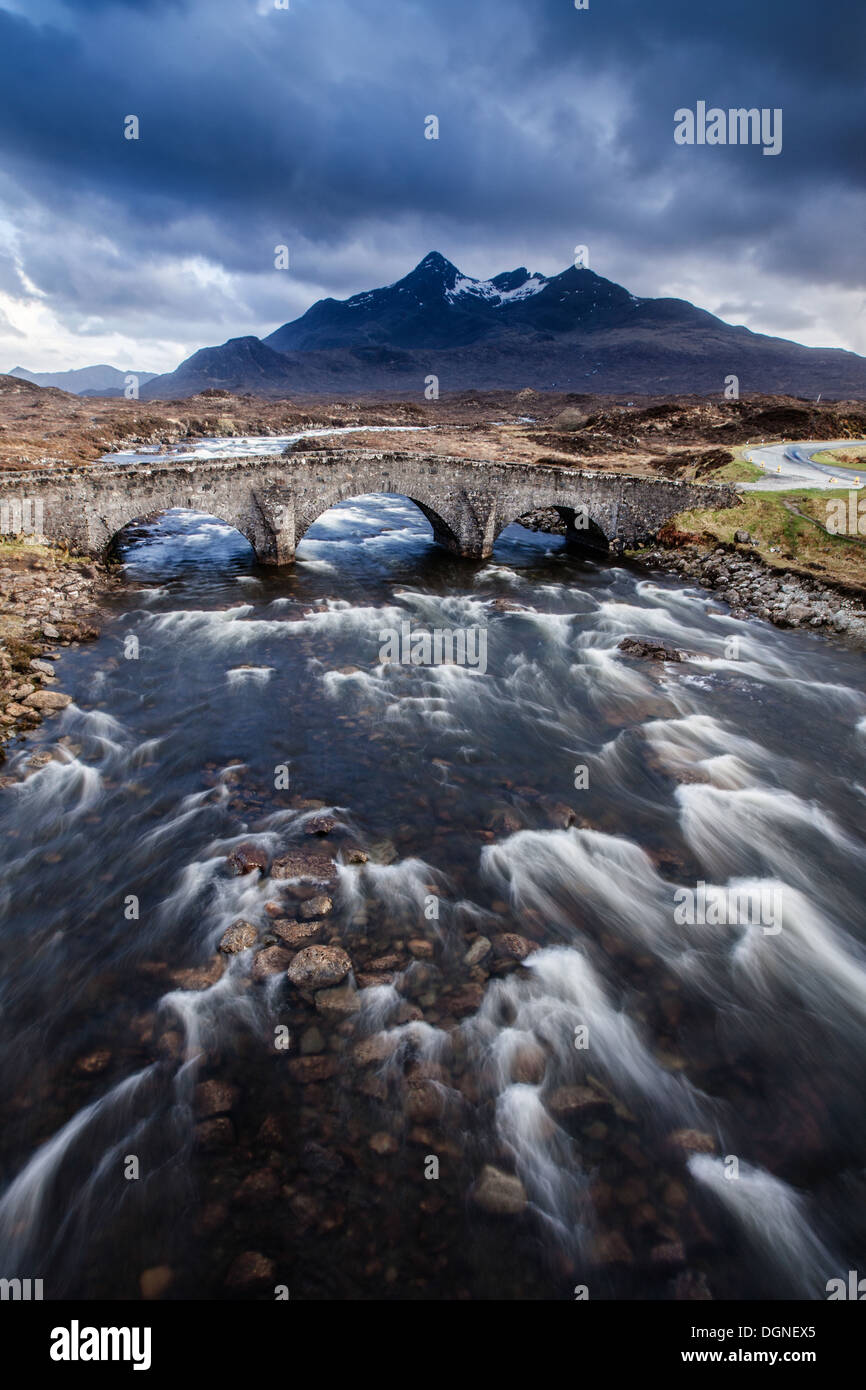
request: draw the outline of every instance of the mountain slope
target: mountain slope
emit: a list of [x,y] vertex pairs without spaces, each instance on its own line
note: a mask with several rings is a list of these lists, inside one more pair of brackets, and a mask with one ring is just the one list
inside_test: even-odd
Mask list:
[[152,379],[142,390],[142,398],[177,398],[212,386],[276,397],[294,392],[422,394],[427,379],[434,374],[442,391],[473,389],[549,389],[641,394],[722,393],[727,376],[737,375],[741,391],[866,398],[866,358],[838,349],[813,349],[728,324],[684,300],[641,298],[590,270],[571,267],[550,279],[519,268],[483,282],[467,277],[436,251],[397,283],[340,301],[326,298],[264,339],[245,338],[196,352],[173,373]]

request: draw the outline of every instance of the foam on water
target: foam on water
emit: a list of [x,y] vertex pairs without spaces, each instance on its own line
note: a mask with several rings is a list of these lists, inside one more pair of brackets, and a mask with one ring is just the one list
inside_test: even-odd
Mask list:
[[815,1232],[809,1220],[807,1204],[800,1193],[763,1169],[740,1162],[737,1180],[728,1179],[724,1161],[705,1154],[696,1154],[689,1159],[688,1165],[693,1178],[711,1192],[735,1221],[756,1253],[775,1268],[790,1290],[789,1297],[816,1298],[825,1296],[826,1281],[844,1267]]

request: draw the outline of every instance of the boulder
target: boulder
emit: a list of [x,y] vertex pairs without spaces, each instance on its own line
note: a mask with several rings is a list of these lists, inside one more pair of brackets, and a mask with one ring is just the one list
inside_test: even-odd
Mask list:
[[324,924],[321,920],[303,922],[293,919],[281,918],[271,923],[271,930],[289,946],[295,949],[312,944],[322,931]]
[[508,1174],[489,1164],[484,1167],[472,1191],[472,1201],[486,1211],[495,1215],[509,1216],[522,1214],[527,1205],[527,1195],[522,1183],[516,1175]]
[[219,944],[219,949],[226,954],[237,954],[255,945],[258,938],[258,932],[254,925],[241,919],[231,925],[224,934]]
[[70,704],[72,696],[58,691],[38,690],[24,698],[23,703],[26,707],[44,712],[53,712],[64,708]]
[[656,638],[647,638],[627,637],[622,639],[618,645],[618,650],[631,657],[647,659],[657,661],[680,662],[689,659],[689,653],[676,648],[671,644]]
[[268,865],[268,855],[263,849],[252,844],[243,844],[236,847],[227,858],[227,864],[231,872],[237,876],[245,875],[257,870],[266,872]]
[[319,894],[303,902],[298,911],[301,918],[306,921],[327,916],[333,911],[333,900],[325,894]]
[[225,1282],[227,1287],[235,1289],[252,1289],[273,1283],[276,1275],[276,1266],[274,1261],[257,1251],[246,1251],[239,1255],[232,1264],[227,1274]]
[[299,951],[288,968],[288,978],[299,989],[312,991],[329,988],[341,983],[352,969],[351,959],[341,947],[312,945]]
[[471,968],[481,963],[490,952],[492,943],[486,936],[479,936],[470,946],[464,956],[464,963]]
[[203,1118],[230,1112],[236,1104],[240,1093],[238,1087],[227,1082],[216,1079],[211,1079],[198,1084],[195,1089],[195,1104],[198,1115]]
[[253,979],[260,981],[285,972],[289,966],[292,958],[290,953],[280,946],[275,945],[258,952],[254,958],[251,975]]
[[320,884],[333,881],[335,877],[334,862],[325,852],[308,847],[298,847],[288,851],[276,859],[271,866],[271,878],[278,881],[298,879],[309,879]]

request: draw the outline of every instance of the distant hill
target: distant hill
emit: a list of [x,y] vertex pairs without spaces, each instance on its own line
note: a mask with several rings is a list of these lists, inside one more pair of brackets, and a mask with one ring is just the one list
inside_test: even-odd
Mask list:
[[587,269],[570,268],[550,278],[521,267],[483,282],[466,276],[435,251],[399,282],[343,300],[324,299],[262,340],[247,336],[196,352],[171,373],[151,378],[141,389],[142,398],[180,398],[211,387],[275,397],[297,393],[422,395],[429,376],[438,377],[440,391],[520,389],[649,394],[722,394],[727,376],[737,375],[742,392],[862,399],[866,396],[866,358],[840,349],[815,349],[731,325],[682,299],[642,298]]
[[138,377],[140,387],[153,379],[155,373],[129,370],[123,371],[107,364],[100,364],[94,366],[51,373],[35,373],[21,367],[14,367],[9,374],[43,387],[53,387],[73,394],[107,396],[123,395],[127,376],[131,374]]

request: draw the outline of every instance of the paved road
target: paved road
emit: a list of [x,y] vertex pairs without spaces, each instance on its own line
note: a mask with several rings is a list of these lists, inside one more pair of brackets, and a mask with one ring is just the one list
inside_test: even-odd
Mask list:
[[743,490],[784,490],[796,486],[827,489],[843,487],[854,488],[862,487],[866,481],[866,467],[860,472],[837,465],[833,467],[814,462],[812,455],[838,447],[858,447],[866,450],[866,441],[841,440],[787,443],[764,446],[751,446],[742,450],[743,458],[765,469],[766,478],[737,485]]

